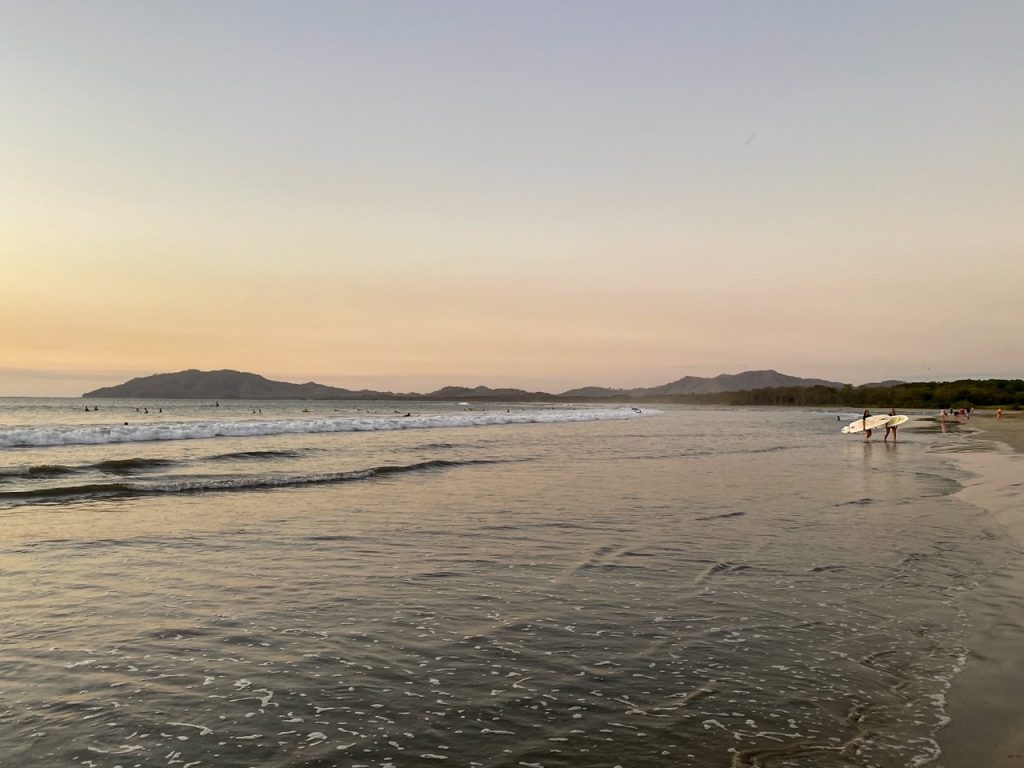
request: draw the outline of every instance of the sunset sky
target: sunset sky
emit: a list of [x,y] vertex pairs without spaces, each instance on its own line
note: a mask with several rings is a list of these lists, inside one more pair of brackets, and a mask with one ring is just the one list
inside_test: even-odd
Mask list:
[[1024,377],[1024,2],[1002,2],[422,2],[0,2],[0,395],[72,395],[137,376],[193,368],[235,368],[289,381],[313,380],[342,387],[427,391],[446,384],[508,386],[559,391],[581,385],[638,386],[758,368],[856,383],[887,378]]

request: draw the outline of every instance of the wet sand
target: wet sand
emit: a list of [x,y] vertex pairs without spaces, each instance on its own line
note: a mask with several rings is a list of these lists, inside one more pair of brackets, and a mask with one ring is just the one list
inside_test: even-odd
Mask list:
[[[1024,646],[1024,555],[1018,555],[972,594],[967,610],[975,630],[967,642],[968,662],[963,672],[954,679],[949,695],[950,726],[939,736],[943,752],[939,764],[948,768],[974,768],[979,765],[1000,768],[1024,768],[1024,704],[1019,693],[1024,689],[1024,665],[1020,659]],[[958,498],[993,512],[993,535],[1013,537],[1024,551],[1024,415],[1008,412],[1001,420],[988,413],[972,418],[971,427],[980,431],[973,438],[990,446],[991,450],[960,454],[961,467],[972,474]]]
[[975,416],[970,423],[982,430],[979,437],[983,439],[1000,441],[1010,446],[1018,453],[1024,453],[1024,411],[1020,412],[1009,411],[1004,413],[1003,418],[997,419],[995,414],[987,412],[982,413],[976,412]]

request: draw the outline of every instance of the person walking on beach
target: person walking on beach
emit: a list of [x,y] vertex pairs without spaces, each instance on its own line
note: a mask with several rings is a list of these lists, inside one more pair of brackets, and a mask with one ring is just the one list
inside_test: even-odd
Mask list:
[[[896,443],[896,432],[897,428],[895,425],[890,427],[887,422],[885,436],[883,442],[887,442],[891,431],[893,439]],[[890,410],[889,415],[890,419],[896,415],[895,409],[893,406]]]
[[869,441],[872,433],[872,429],[866,429],[867,421],[871,416],[869,409],[865,409],[862,417],[864,428],[865,438],[865,442]]

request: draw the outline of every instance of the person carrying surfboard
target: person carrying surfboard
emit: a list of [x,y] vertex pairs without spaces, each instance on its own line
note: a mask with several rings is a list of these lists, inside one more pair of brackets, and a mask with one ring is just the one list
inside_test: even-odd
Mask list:
[[[883,442],[887,442],[891,430],[894,442],[896,442],[896,435],[897,425],[890,426],[887,422],[885,436]],[[889,414],[890,418],[896,416],[895,408],[891,407]]]
[[[867,426],[867,421],[871,416],[869,409],[865,409],[863,415],[863,423],[866,428],[866,424]],[[867,441],[871,438],[872,431],[871,429],[864,429],[865,441]]]

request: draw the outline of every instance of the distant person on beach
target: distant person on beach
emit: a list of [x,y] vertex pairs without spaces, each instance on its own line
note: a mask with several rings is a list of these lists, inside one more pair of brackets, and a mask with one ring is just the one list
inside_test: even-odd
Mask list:
[[[895,425],[890,427],[887,422],[885,436],[883,442],[887,442],[891,431],[893,439],[896,443],[896,434],[897,428]],[[896,415],[895,408],[891,408],[889,413],[890,419]]]
[[997,419],[1001,419],[1003,415],[1003,410],[1002,408],[998,408],[996,414]]
[[871,416],[869,409],[865,409],[863,413],[863,423],[865,427],[864,431],[865,435],[865,442],[869,441],[872,434],[872,430],[866,428],[867,421]]

